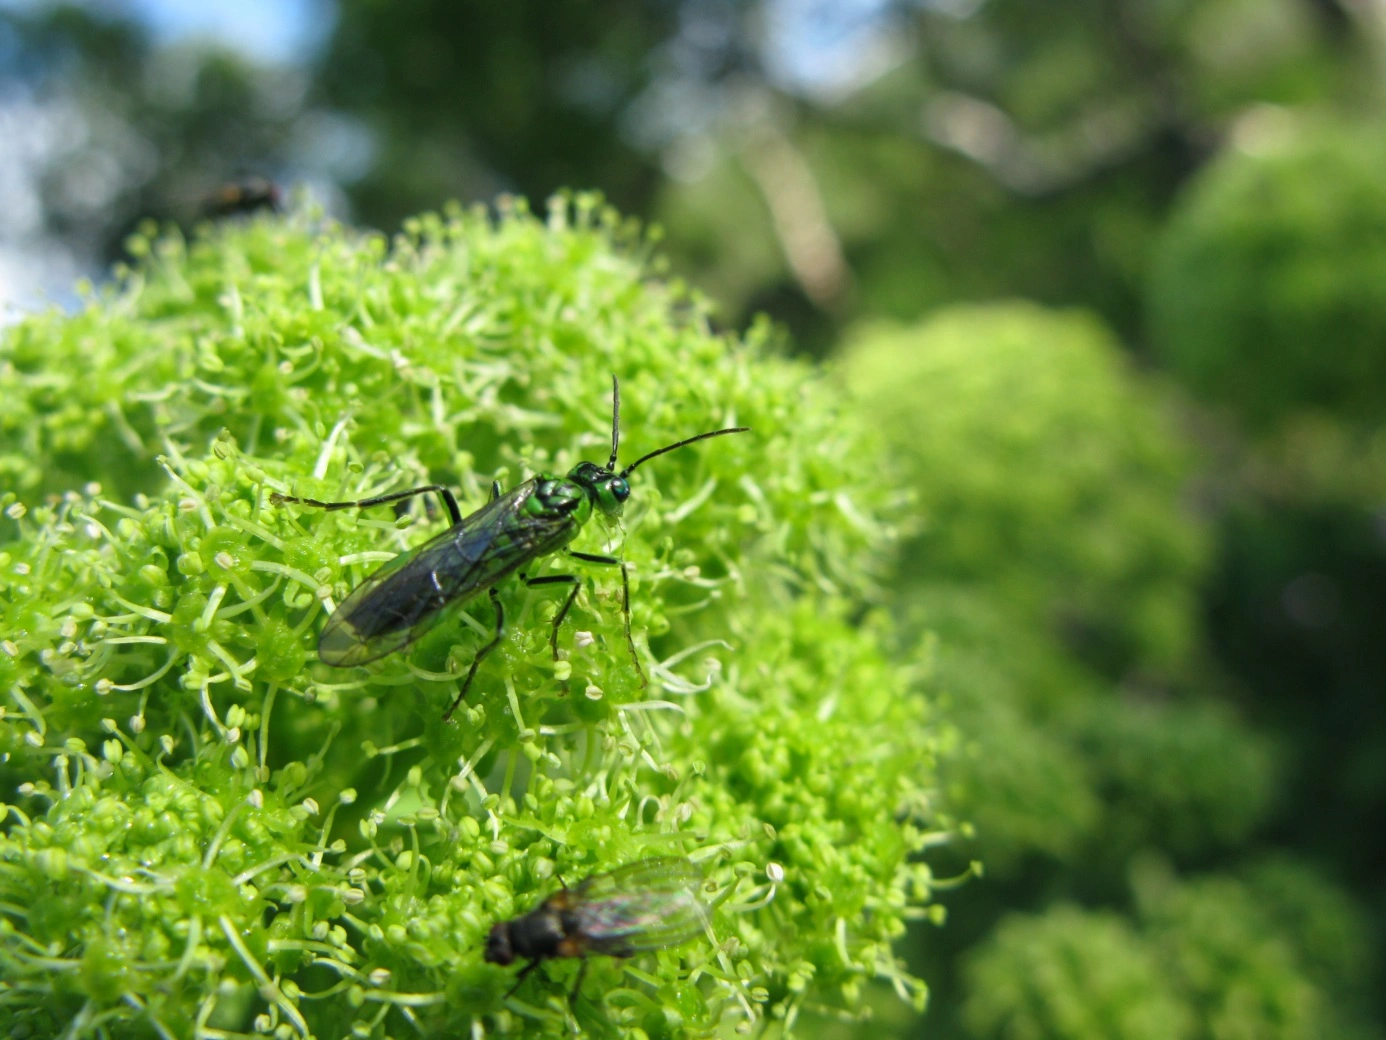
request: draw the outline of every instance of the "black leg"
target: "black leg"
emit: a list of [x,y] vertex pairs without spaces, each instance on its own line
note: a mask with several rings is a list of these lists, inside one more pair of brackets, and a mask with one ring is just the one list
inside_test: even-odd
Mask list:
[[461,512],[451,491],[443,485],[433,484],[409,490],[357,501],[334,502],[326,502],[314,499],[283,495],[276,492],[271,494],[271,501],[277,503],[289,502],[311,506],[328,510],[336,510],[353,507],[367,507],[399,501],[430,492],[439,494],[443,501],[453,526],[461,522]]
[[[623,612],[624,630],[632,662],[639,677],[641,688],[646,688],[648,684],[647,678],[639,661],[637,650],[633,641],[630,616],[628,571],[624,561],[614,557],[566,550],[567,555],[584,562],[606,566],[620,566],[623,584]],[[557,619],[560,623],[576,594],[576,589]],[[557,626],[555,626],[554,639],[554,652],[556,657]]]
[[515,982],[505,995],[503,999],[507,999],[515,993],[527,975],[531,973],[540,963],[540,959],[534,959],[529,962],[518,974]]
[[588,965],[587,959],[583,958],[571,992],[569,1000],[570,1004],[577,999],[580,994],[582,985]]
[[502,492],[500,482],[493,479],[492,488],[491,501],[497,501],[501,496]]
[[502,640],[504,633],[504,611],[497,589],[493,587],[488,592],[496,613],[496,625],[494,638],[477,652],[457,696],[442,717],[442,722],[448,722],[456,709],[463,701],[482,661]]
[[617,558],[609,556],[584,553],[570,550],[565,550],[568,555],[574,558],[585,562],[609,566],[615,566],[620,565],[621,561]]
[[570,592],[552,623],[551,644],[553,659],[558,661],[558,638],[560,627],[580,591],[581,585],[580,579],[574,575],[566,574],[562,575],[549,575],[525,580],[527,586],[532,587],[556,584],[571,584]]
[[638,659],[638,654],[633,639],[631,628],[630,601],[628,573],[625,563],[620,562],[623,584],[623,608],[624,628],[629,651],[632,661],[640,680],[641,689],[648,687],[648,681]]

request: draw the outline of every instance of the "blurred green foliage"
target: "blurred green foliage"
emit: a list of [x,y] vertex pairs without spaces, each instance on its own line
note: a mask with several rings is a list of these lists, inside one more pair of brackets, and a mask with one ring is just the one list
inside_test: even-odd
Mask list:
[[1038,917],[1013,917],[998,929],[992,941],[972,958],[968,965],[972,994],[964,1010],[970,1031],[978,1037],[1023,1040],[1086,1040],[1097,1036],[1121,1040],[1177,1040],[1193,1035],[1191,1010],[1172,995],[1158,963],[1127,922],[1115,914],[1087,911],[1062,903]]
[[899,586],[947,580],[981,582],[1013,611],[1069,640],[1102,670],[1118,674],[1136,664],[1168,664],[1190,651],[1197,578],[1207,554],[1205,537],[1178,502],[1191,468],[1189,454],[1174,440],[1167,407],[1152,391],[1132,384],[1114,338],[1090,314],[1050,312],[1029,303],[947,308],[917,327],[864,329],[855,336],[842,361],[849,384],[894,446],[917,493],[922,532],[908,542],[899,567]]
[[1036,855],[1066,860],[1088,845],[1104,809],[1090,768],[1058,721],[1079,713],[1104,691],[1096,678],[1065,655],[1031,623],[1012,614],[994,597],[962,585],[941,582],[912,589],[907,601],[911,612],[901,630],[907,637],[922,630],[932,636],[930,681],[945,693],[945,709],[967,741],[961,753],[942,762],[942,776],[963,815],[977,829],[979,850],[989,877],[1012,877]]
[[1182,381],[1199,394],[1229,406],[1250,423],[1265,427],[1298,410],[1320,410],[1350,420],[1386,421],[1381,389],[1386,379],[1386,193],[1386,123],[1356,122],[1341,125],[1270,111],[1243,130],[1238,144],[1200,174],[1164,228],[1152,271],[1149,300],[1152,342]]
[[[990,878],[949,900],[957,930],[925,938],[916,956],[938,999],[934,1029],[978,1037],[1308,1037],[1366,1028],[1359,982],[1373,961],[1347,901],[1299,860],[1283,860],[1265,878],[1299,909],[1287,911],[1221,869],[1237,870],[1283,802],[1278,792],[1291,765],[1283,744],[1256,729],[1226,698],[1227,681],[1207,660],[1198,603],[1212,554],[1207,523],[1194,513],[1192,448],[1176,434],[1177,403],[1168,386],[1133,367],[1115,338],[1091,315],[1008,302],[947,308],[917,326],[873,326],[856,334],[838,364],[866,414],[878,425],[916,496],[916,531],[905,540],[890,588],[906,641],[928,633],[929,678],[966,741],[941,764],[945,787],[958,814],[976,825],[975,847]],[[1315,964],[1323,949],[1291,915],[1339,938],[1342,958],[1332,973]],[[1161,869],[1135,871],[1154,855]]]
[[620,132],[619,116],[649,86],[656,70],[649,53],[674,30],[677,5],[610,3],[567,5],[528,0],[496,4],[427,0],[413,4],[406,19],[388,3],[340,3],[330,42],[318,65],[317,99],[332,111],[359,119],[373,137],[375,154],[369,170],[352,184],[353,201],[375,226],[392,227],[409,214],[448,198],[489,198],[504,190],[540,199],[561,188],[596,185],[624,208],[642,211],[658,176],[655,162]]
[[[1061,902],[1038,915],[1014,915],[966,963],[972,990],[964,1010],[970,1030],[978,1037],[1037,1038],[1194,1038],[1212,1040],[1241,1037],[1303,1038],[1374,1035],[1356,1013],[1356,1003],[1340,1001],[1344,978],[1316,975],[1324,938],[1338,945],[1340,966],[1356,973],[1365,966],[1361,926],[1350,918],[1332,887],[1300,870],[1268,865],[1249,882],[1222,875],[1179,883],[1159,863],[1145,862],[1138,869],[1139,906],[1134,920]],[[1266,897],[1277,890],[1287,896],[1308,894],[1313,905],[1296,907],[1320,934],[1285,928],[1286,901]]]

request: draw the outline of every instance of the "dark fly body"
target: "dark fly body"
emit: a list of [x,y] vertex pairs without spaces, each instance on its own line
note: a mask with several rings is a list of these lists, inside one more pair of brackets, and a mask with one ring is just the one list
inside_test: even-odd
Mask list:
[[331,510],[389,504],[430,492],[440,495],[452,523],[446,531],[380,568],[352,591],[330,617],[319,638],[318,655],[324,663],[344,668],[364,664],[406,647],[435,625],[448,605],[461,605],[486,590],[496,613],[494,637],[478,651],[454,701],[442,718],[448,720],[466,695],[482,660],[502,641],[505,613],[495,586],[514,573],[530,586],[567,585],[570,590],[553,622],[550,644],[557,661],[559,630],[580,589],[580,578],[569,573],[527,577],[524,567],[559,550],[585,563],[621,567],[625,634],[642,686],[646,682],[630,632],[629,583],[625,564],[615,557],[577,552],[566,548],[597,510],[610,519],[618,519],[630,494],[628,475],[650,459],[707,438],[748,431],[746,427],[725,428],[693,436],[651,452],[618,471],[616,465],[619,436],[619,386],[613,376],[612,450],[606,466],[581,461],[564,476],[542,472],[505,493],[493,482],[491,502],[464,517],[450,489],[435,484],[359,501],[328,502],[273,493],[275,503],[291,502]]
[[252,213],[262,210],[278,213],[283,203],[283,191],[278,184],[266,178],[258,176],[247,176],[222,185],[207,198],[203,205],[204,216],[216,219]]
[[684,942],[704,930],[707,911],[698,894],[703,878],[698,866],[682,857],[657,857],[633,863],[610,872],[589,877],[573,888],[564,888],[545,899],[535,910],[516,918],[494,924],[488,936],[484,956],[487,962],[506,966],[521,958],[530,961],[516,978],[515,988],[541,961],[558,958],[581,958],[598,955],[626,958],[643,951],[663,948]]

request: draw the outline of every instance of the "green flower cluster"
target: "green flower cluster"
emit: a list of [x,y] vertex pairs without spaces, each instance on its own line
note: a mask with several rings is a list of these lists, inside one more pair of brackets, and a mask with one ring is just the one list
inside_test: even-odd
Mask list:
[[948,715],[977,746],[945,766],[945,777],[965,817],[976,824],[989,871],[1010,876],[1031,856],[1109,866],[1150,845],[1185,854],[1235,844],[1265,817],[1274,777],[1269,749],[1226,712],[1192,698],[1112,697],[1111,681],[1168,683],[1195,649],[1196,595],[1207,550],[1204,532],[1180,507],[1192,466],[1172,431],[1161,395],[1126,370],[1115,339],[1091,316],[1012,302],[948,308],[916,327],[882,327],[863,332],[843,362],[864,406],[874,414],[916,492],[920,517],[893,584],[905,632],[925,629],[937,638],[931,677],[949,697]]
[[[759,333],[742,343],[708,332],[705,308],[681,289],[651,280],[647,241],[591,199],[555,203],[544,222],[523,209],[419,218],[393,243],[302,216],[222,227],[189,244],[175,234],[132,240],[139,264],[77,314],[37,316],[6,331],[0,359],[0,737],[0,1023],[11,1037],[488,1035],[494,1033],[681,1036],[791,1024],[807,1008],[862,1014],[864,985],[881,978],[919,1004],[924,985],[904,972],[891,947],[908,918],[925,915],[935,879],[916,854],[947,834],[933,800],[933,761],[945,733],[886,652],[885,622],[867,609],[893,503],[870,440],[806,368],[768,355]],[[324,667],[311,649],[326,612],[372,569],[441,527],[429,505],[328,513],[270,502],[273,490],[347,500],[439,480],[457,488],[465,510],[482,504],[490,485],[607,456],[611,375],[622,379],[623,458],[726,423],[755,431],[686,448],[639,469],[621,529],[590,523],[573,547],[621,554],[631,569],[632,630],[651,681],[643,688],[625,647],[620,573],[590,570],[552,658],[548,639],[559,596],[511,581],[500,588],[509,630],[449,726],[438,720],[494,622],[484,597],[450,614],[407,651],[355,671]],[[509,998],[514,973],[481,961],[490,925],[530,910],[560,885],[647,855],[689,855],[704,871],[709,935],[626,962],[594,957],[575,996],[576,962],[549,961]]]
[[913,328],[887,327],[864,332],[842,363],[916,492],[920,516],[891,589],[904,636],[926,633],[930,682],[944,714],[969,739],[941,763],[941,782],[958,814],[976,826],[976,843],[958,841],[946,855],[979,854],[988,879],[956,893],[949,910],[969,926],[930,936],[913,949],[928,976],[941,980],[935,1030],[978,1040],[1222,1040],[1237,1038],[1367,1037],[1376,971],[1363,911],[1325,873],[1295,858],[1267,861],[1260,835],[1276,816],[1291,763],[1284,744],[1240,718],[1227,686],[1199,645],[1198,587],[1206,578],[1207,533],[1186,508],[1194,466],[1168,419],[1167,391],[1130,369],[1115,339],[1091,316],[1006,302],[946,308]]
[[1147,861],[1136,868],[1137,912],[1134,919],[1064,903],[1037,915],[1011,915],[969,959],[965,968],[974,992],[963,1012],[974,1037],[1114,1038],[1118,1040],[1216,1040],[1237,1035],[1306,1040],[1320,1036],[1366,1037],[1350,1008],[1333,1006],[1325,994],[1364,981],[1351,975],[1366,961],[1367,932],[1351,904],[1314,872],[1282,863],[1267,862],[1239,877],[1217,876],[1181,883],[1155,862]]
[[1190,185],[1161,237],[1152,267],[1149,295],[1151,341],[1183,381],[1207,399],[1228,406],[1255,428],[1273,431],[1288,413],[1314,412],[1379,426],[1386,417],[1379,390],[1386,377],[1386,302],[1380,288],[1386,280],[1386,183],[1379,173],[1386,163],[1386,136],[1377,122],[1337,124],[1269,112],[1244,136],[1244,147],[1229,149]]
[[982,585],[1026,622],[1054,631],[1104,671],[1168,663],[1187,652],[1192,640],[1196,583],[1206,552],[1200,532],[1174,509],[1191,467],[1158,403],[1131,382],[1114,336],[1092,315],[1074,311],[1050,311],[1030,302],[950,306],[916,326],[876,326],[860,332],[842,362],[852,387],[883,427],[919,497],[920,529],[907,544],[897,583],[904,588],[949,580]]

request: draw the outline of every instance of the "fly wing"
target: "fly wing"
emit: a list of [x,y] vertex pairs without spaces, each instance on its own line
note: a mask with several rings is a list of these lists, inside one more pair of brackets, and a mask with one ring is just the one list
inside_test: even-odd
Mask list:
[[321,633],[318,649],[320,659],[330,665],[344,667],[365,664],[408,646],[432,628],[447,605],[464,602],[497,582],[535,556],[551,550],[544,547],[555,538],[554,521],[525,515],[519,508],[534,490],[533,479],[517,486],[422,545],[383,565],[352,591],[335,610]]
[[588,952],[626,956],[635,952],[676,945],[703,932],[707,912],[698,895],[703,879],[700,868],[683,857],[660,857],[639,861],[582,882],[575,891],[575,915]]

